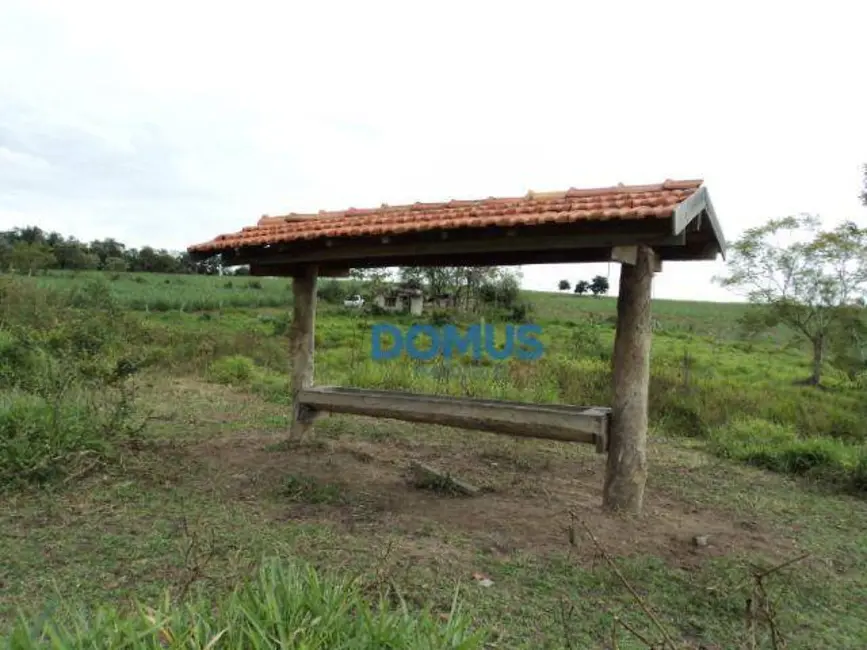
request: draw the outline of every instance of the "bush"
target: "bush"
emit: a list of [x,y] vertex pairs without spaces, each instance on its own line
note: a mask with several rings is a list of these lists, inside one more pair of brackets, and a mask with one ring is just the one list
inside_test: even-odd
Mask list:
[[531,321],[534,313],[534,308],[531,302],[523,301],[512,306],[510,316],[513,321],[522,323]]
[[91,413],[81,406],[67,401],[51,404],[48,400],[32,395],[17,392],[5,394],[0,400],[0,485],[14,487],[26,483],[41,483],[63,474],[64,467],[73,453],[96,452],[104,451],[104,442],[97,431],[93,431]]
[[611,355],[611,351],[610,346],[603,343],[599,329],[590,322],[578,321],[572,328],[569,341],[572,354],[579,357],[598,358],[604,360],[610,359]]
[[240,385],[249,383],[257,370],[254,361],[247,357],[240,355],[233,355],[218,359],[212,362],[208,369],[209,378],[217,383],[233,385]]
[[863,446],[850,445],[830,438],[806,438],[799,436],[792,426],[776,424],[756,418],[740,418],[732,421],[729,425],[712,430],[710,436],[712,450],[722,457],[738,460],[779,473],[796,475],[819,479],[857,491],[863,491],[867,485],[867,452]]
[[440,308],[436,308],[429,313],[428,318],[429,323],[435,326],[441,327],[453,323],[454,317],[452,313],[449,310]]
[[120,310],[105,282],[90,282],[66,294],[46,291],[34,285],[0,285],[0,374],[0,487],[18,486],[27,483],[40,483],[74,472],[79,461],[86,457],[91,465],[107,459],[114,441],[137,434],[141,427],[135,423],[135,401],[131,377],[137,373],[141,362],[133,353],[132,343],[141,333],[137,323]]
[[347,294],[346,289],[344,284],[335,279],[332,279],[318,287],[317,292],[317,297],[327,303],[334,304],[340,304],[345,298]]
[[156,612],[142,606],[131,613],[122,614],[117,607],[106,607],[94,612],[83,612],[77,607],[62,606],[54,617],[39,617],[33,624],[20,618],[3,645],[24,650],[42,647],[127,649],[194,648],[409,648],[421,650],[481,650],[486,639],[485,631],[472,631],[470,620],[458,610],[456,599],[446,620],[427,610],[413,613],[403,601],[396,607],[383,597],[372,604],[358,581],[320,575],[310,566],[268,559],[253,578],[216,602],[211,598],[190,599],[181,605],[174,605],[168,596]]

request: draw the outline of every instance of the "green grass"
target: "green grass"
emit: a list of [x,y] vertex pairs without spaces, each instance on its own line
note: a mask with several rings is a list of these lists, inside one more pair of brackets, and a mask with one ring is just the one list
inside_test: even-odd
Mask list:
[[[797,384],[809,374],[809,357],[778,332],[759,340],[740,340],[735,326],[743,306],[656,301],[650,394],[650,474],[646,517],[639,523],[605,517],[597,511],[604,461],[587,448],[345,416],[322,417],[309,444],[288,445],[288,282],[262,279],[262,289],[246,286],[247,278],[220,278],[121,274],[119,278],[54,274],[0,287],[0,477],[0,546],[11,549],[0,566],[0,612],[11,647],[44,647],[31,640],[56,622],[61,640],[48,647],[114,647],[139,634],[141,647],[158,647],[161,631],[169,631],[177,647],[201,647],[226,628],[216,647],[264,647],[299,620],[306,647],[363,647],[379,634],[393,635],[395,647],[455,647],[468,626],[485,633],[495,648],[604,647],[615,615],[646,636],[658,633],[569,511],[586,521],[624,575],[675,639],[689,647],[743,647],[751,564],[770,566],[808,551],[812,556],[774,576],[769,589],[780,599],[778,622],[793,648],[865,648],[867,631],[857,605],[867,601],[865,405],[862,387],[829,368],[825,391]],[[320,383],[556,403],[609,404],[613,299],[529,293],[544,331],[545,356],[537,362],[459,360],[453,364],[370,360],[370,317],[320,302],[316,335],[316,376]],[[409,460],[431,461],[484,488],[482,498],[454,499],[415,487],[403,473]],[[384,622],[374,630],[372,618],[342,616],[347,611],[380,612]],[[297,593],[318,584],[333,600],[311,595]],[[309,624],[318,610],[333,614],[321,627]],[[709,535],[708,549],[693,548],[690,537]],[[136,368],[128,380],[113,379],[126,363]],[[285,626],[273,620],[274,607],[287,612]],[[53,602],[64,605],[49,618],[39,618]],[[154,623],[140,613],[144,604],[156,610]],[[620,648],[636,646],[621,628]],[[473,574],[488,576],[494,585],[483,588]],[[11,644],[12,633],[30,638]]]
[[[7,588],[0,600],[0,616],[12,621],[19,605],[32,617],[50,602],[67,602],[91,610],[111,601],[120,605],[109,616],[126,616],[122,629],[145,629],[134,602],[163,610],[176,637],[191,629],[190,607],[201,614],[201,641],[232,623],[232,633],[254,629],[231,613],[211,620],[204,616],[200,598],[222,600],[268,556],[309,565],[337,580],[353,577],[367,600],[398,592],[412,612],[427,608],[436,618],[451,611],[456,589],[461,615],[503,648],[564,648],[567,634],[575,647],[601,647],[616,614],[646,635],[654,628],[611,569],[596,560],[592,542],[576,526],[575,547],[569,544],[569,518],[558,512],[566,503],[587,520],[622,572],[675,638],[731,647],[743,640],[743,601],[749,593],[749,561],[767,567],[808,550],[814,556],[770,580],[771,593],[782,600],[778,623],[794,647],[863,648],[867,630],[855,604],[867,597],[867,540],[862,523],[867,503],[793,484],[780,476],[710,458],[687,447],[655,442],[651,449],[650,520],[639,526],[609,523],[596,512],[598,493],[572,493],[575,477],[601,478],[599,460],[583,447],[525,441],[505,442],[493,436],[345,417],[322,420],[316,444],[300,447],[278,445],[287,424],[280,408],[245,393],[186,380],[162,385],[156,380],[143,399],[160,408],[142,451],[128,453],[122,467],[91,475],[72,490],[24,491],[6,500],[0,508],[0,525],[13,550],[1,578]],[[457,474],[485,484],[489,491],[484,500],[453,500],[402,484],[395,450],[458,468]],[[689,531],[708,534],[717,551],[705,554],[690,550]],[[679,515],[686,532],[667,532],[668,522]],[[494,582],[488,589],[475,584],[473,573],[482,573]],[[757,524],[757,532],[739,534],[740,522]],[[697,524],[682,513],[698,506]],[[522,533],[520,522],[527,517],[533,523]],[[177,601],[190,579],[189,597]],[[81,626],[74,616],[65,626]],[[163,606],[166,589],[173,601]],[[620,647],[631,647],[623,633]]]
[[454,608],[445,623],[428,612],[420,614],[384,600],[372,605],[357,583],[346,578],[322,577],[312,568],[270,557],[253,578],[216,603],[202,596],[179,607],[167,597],[159,609],[147,608],[139,613],[120,614],[115,607],[86,612],[75,608],[63,609],[51,620],[35,626],[22,619],[10,635],[9,642],[15,648],[197,648],[245,648],[300,647],[323,648],[358,647],[395,647],[429,649],[459,648],[469,650],[482,647],[483,633],[470,631],[469,619]]
[[73,288],[88,280],[104,280],[109,283],[112,293],[125,308],[153,312],[211,310],[215,309],[285,307],[291,300],[290,282],[271,278],[206,276],[150,273],[121,273],[48,271],[45,275],[37,276],[36,282],[42,286],[54,288]]

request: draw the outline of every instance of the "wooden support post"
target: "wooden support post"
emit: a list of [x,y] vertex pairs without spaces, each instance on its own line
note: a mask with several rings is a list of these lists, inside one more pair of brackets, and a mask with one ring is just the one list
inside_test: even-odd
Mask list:
[[613,398],[607,462],[603,498],[603,509],[612,512],[617,511],[636,515],[641,513],[647,474],[646,444],[648,420],[648,391],[650,370],[651,326],[651,287],[656,261],[654,252],[648,246],[638,246],[632,263],[626,262],[621,265],[617,311],[617,323],[613,357]]
[[300,390],[313,386],[314,370],[314,345],[317,267],[312,265],[304,267],[300,274],[293,276],[293,317],[290,335],[291,381],[290,387],[293,407],[293,412],[290,427],[290,439],[300,440],[312,430],[313,418],[301,405],[298,399]]

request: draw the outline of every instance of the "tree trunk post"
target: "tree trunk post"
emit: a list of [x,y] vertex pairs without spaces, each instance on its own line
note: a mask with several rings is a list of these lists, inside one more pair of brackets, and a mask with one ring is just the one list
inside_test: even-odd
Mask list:
[[290,427],[290,439],[299,440],[312,431],[313,419],[302,410],[298,400],[298,394],[301,389],[312,386],[314,374],[314,342],[316,298],[317,267],[312,265],[306,267],[292,279],[293,301],[293,316],[290,333],[291,375],[290,387],[293,409]]
[[648,392],[650,372],[650,355],[652,327],[651,316],[651,292],[653,273],[659,268],[655,253],[648,246],[639,246],[629,251],[621,266],[617,307],[617,322],[612,363],[613,369],[613,398],[607,462],[603,496],[603,510],[638,515],[642,510],[647,471],[646,447],[648,420]]

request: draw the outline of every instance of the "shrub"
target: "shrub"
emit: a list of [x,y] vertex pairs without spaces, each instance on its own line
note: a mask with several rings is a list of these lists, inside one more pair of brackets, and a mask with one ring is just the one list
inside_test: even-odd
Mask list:
[[527,322],[532,320],[534,312],[533,304],[527,301],[523,301],[512,306],[510,315],[512,320],[518,322]]
[[212,362],[208,369],[209,378],[217,383],[235,385],[246,384],[253,378],[256,368],[254,361],[247,357],[240,355],[233,355],[218,359]]
[[137,322],[121,311],[105,281],[87,282],[66,294],[44,290],[35,285],[0,285],[0,387],[3,391],[0,401],[0,487],[17,486],[26,483],[41,483],[75,471],[79,460],[86,457],[91,465],[107,459],[114,441],[137,433],[141,427],[135,423],[135,398],[131,378],[138,370],[141,362],[131,344],[141,334]]
[[272,326],[273,336],[286,336],[291,332],[292,320],[292,316],[288,313],[281,313],[280,315],[270,320]]
[[452,314],[448,309],[436,308],[429,313],[428,320],[430,324],[441,327],[452,323],[454,319]]
[[817,437],[803,438],[789,425],[776,424],[756,418],[741,417],[734,420],[728,425],[714,429],[711,433],[711,449],[723,457],[741,461],[779,473],[805,476],[818,479],[857,491],[863,491],[867,485],[864,480],[867,475],[867,454],[863,446],[850,445],[834,439]]
[[569,340],[571,351],[575,356],[583,357],[598,358],[605,360],[610,359],[611,353],[610,346],[603,343],[600,333],[598,328],[589,322],[580,321],[575,323],[571,331]]
[[26,483],[41,483],[63,474],[70,458],[74,453],[101,452],[105,450],[105,442],[93,427],[93,415],[83,405],[64,400],[54,404],[43,398],[13,391],[0,398],[0,485],[13,487]]
[[346,296],[346,290],[344,284],[335,279],[332,279],[318,287],[317,292],[317,297],[327,303],[338,304],[342,302]]

